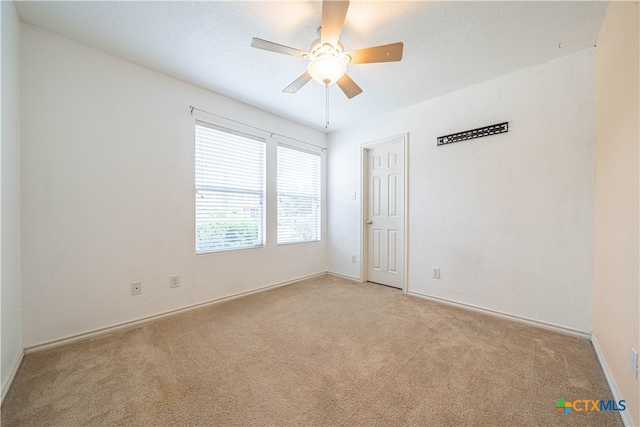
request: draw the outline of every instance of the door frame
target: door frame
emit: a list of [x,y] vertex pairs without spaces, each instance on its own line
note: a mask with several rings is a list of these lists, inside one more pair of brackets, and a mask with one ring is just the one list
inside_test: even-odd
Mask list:
[[362,283],[368,280],[367,276],[369,259],[368,244],[368,233],[365,226],[369,197],[368,191],[369,187],[368,180],[368,151],[372,149],[392,144],[401,143],[403,152],[404,166],[404,184],[402,189],[404,201],[404,214],[402,220],[404,243],[402,250],[404,251],[402,270],[403,276],[402,285],[402,293],[408,294],[408,251],[409,247],[408,232],[409,227],[408,220],[409,205],[408,200],[409,177],[408,158],[408,143],[409,133],[402,134],[367,143],[361,144],[361,188],[360,227],[361,245],[360,249],[361,257],[361,268],[360,275]]

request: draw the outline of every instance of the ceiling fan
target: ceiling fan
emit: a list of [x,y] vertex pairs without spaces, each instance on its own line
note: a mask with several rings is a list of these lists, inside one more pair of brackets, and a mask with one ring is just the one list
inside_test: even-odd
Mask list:
[[349,1],[340,1],[322,0],[322,18],[320,30],[320,38],[313,42],[309,52],[286,46],[254,37],[250,46],[256,48],[292,56],[301,57],[309,61],[307,71],[282,91],[286,93],[295,93],[312,79],[327,87],[335,82],[349,99],[362,93],[362,89],[346,74],[347,64],[359,64],[401,61],[403,51],[403,43],[399,42],[345,52],[342,44],[339,40],[349,5]]

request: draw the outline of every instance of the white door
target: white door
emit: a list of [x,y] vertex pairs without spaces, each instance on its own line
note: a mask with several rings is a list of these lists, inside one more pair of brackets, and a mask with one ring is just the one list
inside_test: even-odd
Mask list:
[[404,141],[400,141],[367,150],[368,194],[366,217],[367,243],[367,280],[369,281],[399,288],[403,288],[404,278],[404,250],[405,246],[404,237],[404,199],[405,195],[404,170]]

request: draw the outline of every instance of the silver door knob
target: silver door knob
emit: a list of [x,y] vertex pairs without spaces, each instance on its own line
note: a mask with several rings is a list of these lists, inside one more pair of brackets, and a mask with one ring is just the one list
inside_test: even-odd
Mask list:
[[366,224],[370,225],[373,224],[373,221],[371,220],[368,220],[367,219]]

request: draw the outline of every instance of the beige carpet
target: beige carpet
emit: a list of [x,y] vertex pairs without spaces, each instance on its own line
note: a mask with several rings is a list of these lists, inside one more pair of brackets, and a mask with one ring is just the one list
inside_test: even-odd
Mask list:
[[618,412],[571,412],[566,416],[553,409],[559,397],[567,399],[613,399],[589,341],[406,296],[391,288],[370,284],[355,284],[328,275],[122,331],[26,356],[2,407],[2,426],[41,426],[118,425],[129,426],[272,426],[371,425],[472,426],[611,426],[622,425]]

